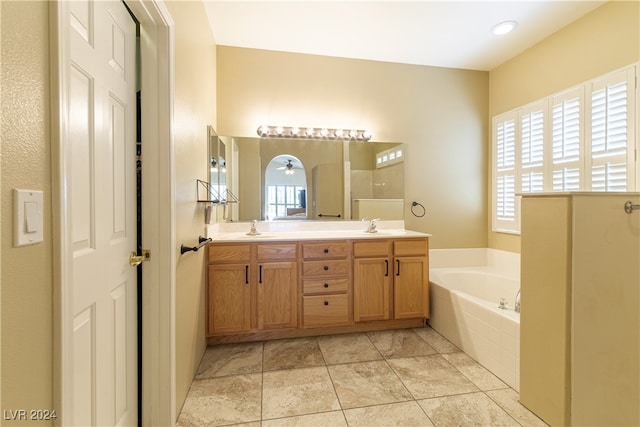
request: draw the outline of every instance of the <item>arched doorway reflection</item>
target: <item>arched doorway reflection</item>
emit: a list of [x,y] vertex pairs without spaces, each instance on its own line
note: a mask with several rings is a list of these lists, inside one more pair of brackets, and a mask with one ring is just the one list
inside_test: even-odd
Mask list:
[[286,154],[275,156],[269,163],[265,171],[265,220],[307,219],[307,203],[306,196],[307,190],[306,173],[302,162],[294,156]]

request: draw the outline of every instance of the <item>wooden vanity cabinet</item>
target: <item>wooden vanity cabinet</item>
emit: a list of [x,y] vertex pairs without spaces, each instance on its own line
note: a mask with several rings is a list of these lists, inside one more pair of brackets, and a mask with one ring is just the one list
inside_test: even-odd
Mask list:
[[394,268],[393,287],[393,305],[394,319],[407,319],[419,317],[429,318],[429,284],[428,239],[403,239],[393,241]]
[[297,328],[297,243],[293,242],[276,243],[216,244],[209,245],[208,308],[207,334],[212,335]]
[[390,329],[422,326],[429,315],[428,240],[422,237],[398,238],[372,236],[362,239],[253,242],[217,242],[207,245],[208,256],[207,317],[206,331],[209,343],[234,342],[325,334]]
[[302,242],[302,284],[303,294],[302,298],[303,328],[346,325],[350,323],[350,294],[349,289],[350,275],[349,246],[347,241],[328,241],[324,242]]

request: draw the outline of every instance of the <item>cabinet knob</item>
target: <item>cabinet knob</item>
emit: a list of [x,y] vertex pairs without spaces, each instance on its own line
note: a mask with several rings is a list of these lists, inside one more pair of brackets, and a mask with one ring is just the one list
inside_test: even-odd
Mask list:
[[329,266],[326,265],[322,268],[326,271],[330,270],[329,269]]
[[329,253],[329,249],[327,248],[325,248],[324,251],[325,254],[328,254]]
[[329,284],[328,283],[324,283],[324,288],[328,288],[329,286]]
[[324,301],[324,305],[326,306],[330,304],[329,303],[328,301]]

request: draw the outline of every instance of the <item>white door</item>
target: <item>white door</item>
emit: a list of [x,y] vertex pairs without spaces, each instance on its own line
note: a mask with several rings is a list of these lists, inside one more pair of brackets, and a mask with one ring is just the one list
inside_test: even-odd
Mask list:
[[68,141],[60,142],[68,145],[65,153],[66,170],[64,195],[67,203],[67,257],[72,258],[72,283],[62,287],[67,293],[66,317],[74,320],[63,324],[63,351],[73,360],[67,361],[72,377],[63,398],[73,414],[65,414],[65,422],[75,425],[137,425],[137,354],[136,269],[128,263],[129,252],[136,249],[136,216],[135,137],[136,133],[135,66],[136,33],[135,24],[121,1],[68,1],[68,28],[61,28],[61,37],[68,37],[70,62],[63,65],[68,73],[68,105],[63,106],[63,114],[68,114]]

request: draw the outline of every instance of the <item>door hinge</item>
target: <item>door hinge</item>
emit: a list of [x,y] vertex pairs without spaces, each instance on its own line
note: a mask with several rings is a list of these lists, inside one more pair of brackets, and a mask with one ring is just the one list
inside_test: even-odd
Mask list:
[[150,250],[144,249],[143,248],[142,253],[139,257],[135,251],[130,252],[129,261],[130,266],[134,267],[137,266],[143,262],[146,262],[150,260]]

